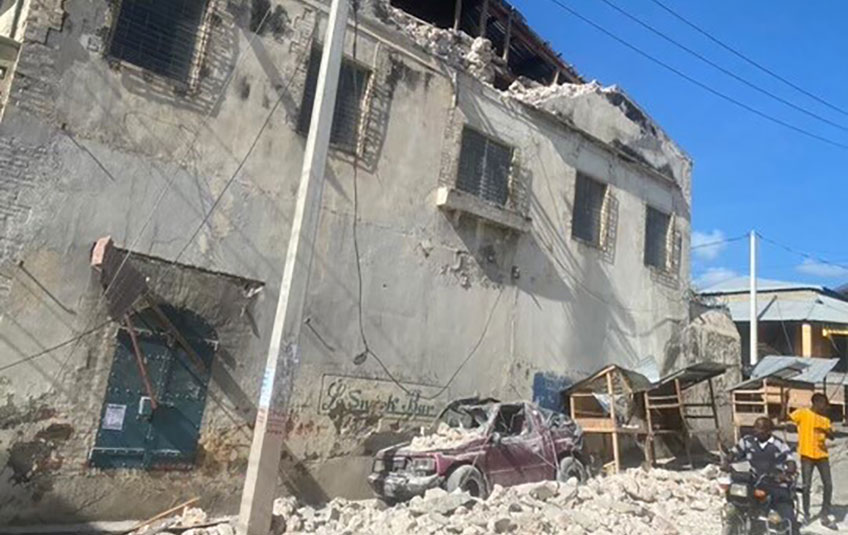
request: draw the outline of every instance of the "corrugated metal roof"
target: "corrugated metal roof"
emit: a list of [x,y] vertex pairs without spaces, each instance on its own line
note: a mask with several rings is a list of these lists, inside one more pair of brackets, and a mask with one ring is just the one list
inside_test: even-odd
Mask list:
[[[758,317],[760,321],[810,321],[827,323],[848,324],[848,301],[841,300],[824,294],[812,294],[808,296],[787,296],[776,294],[757,295]],[[744,299],[727,303],[733,322],[746,322],[750,320],[749,307],[749,299]]]
[[[749,291],[749,276],[740,276],[703,288],[699,288],[700,293],[707,295],[735,293],[744,293]],[[770,291],[781,291],[811,289],[818,291],[824,291],[825,287],[818,285],[799,282],[794,282],[774,280],[770,279],[757,278],[757,292]]]
[[839,361],[839,359],[830,359],[810,357],[786,356],[768,356],[762,358],[751,373],[751,378],[762,378],[771,376],[790,366],[803,370],[799,374],[786,377],[790,381],[816,384],[823,382]]
[[664,384],[674,381],[676,379],[680,381],[681,390],[685,390],[697,384],[723,374],[730,367],[724,364],[716,362],[702,362],[689,366],[667,376],[657,383]]
[[759,361],[750,378],[729,388],[730,391],[748,388],[759,383],[764,379],[769,379],[769,382],[780,384],[788,387],[821,384],[827,377],[829,385],[835,382],[834,374],[829,373],[839,360],[810,357],[784,356],[768,356]]

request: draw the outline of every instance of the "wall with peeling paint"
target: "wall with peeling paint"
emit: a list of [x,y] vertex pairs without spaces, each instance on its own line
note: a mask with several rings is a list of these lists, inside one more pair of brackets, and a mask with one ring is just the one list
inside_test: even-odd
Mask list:
[[[116,335],[114,324],[0,373],[0,524],[145,517],[202,492],[201,506],[216,512],[236,511],[256,398],[262,373],[305,142],[295,131],[313,32],[323,35],[324,9],[312,0],[286,0],[273,8],[270,24],[253,33],[268,2],[215,2],[198,88],[193,93],[105,56],[115,2],[99,0],[32,0],[26,35],[0,137],[0,366],[52,348],[106,320],[100,289],[88,263],[91,246],[99,237],[110,234],[118,246],[144,255],[132,259],[158,296],[201,314],[222,337],[201,434],[201,447],[196,469],[189,472],[98,471],[86,465],[97,427]],[[361,21],[356,58],[374,73],[357,171],[349,154],[331,152],[301,340],[302,348],[279,483],[281,491],[318,501],[332,495],[362,496],[371,453],[417,429],[452,396],[532,397],[536,374],[554,374],[564,380],[581,378],[604,363],[632,364],[649,355],[664,363],[672,335],[688,317],[682,293],[690,275],[686,253],[678,276],[669,280],[643,265],[645,203],[675,214],[686,252],[689,240],[691,161],[674,162],[685,176],[674,180],[550,114],[519,102],[436,59],[396,31],[368,17]],[[451,215],[436,207],[436,190],[455,178],[460,131],[465,123],[514,146],[532,229],[525,233],[498,228],[469,215]],[[571,216],[577,170],[609,183],[619,208],[612,255],[571,239]],[[373,356],[357,366],[353,358],[362,352],[356,260],[352,235],[354,209],[360,218],[358,234],[362,275],[362,325],[370,345],[401,386],[391,381]],[[620,107],[597,103],[595,122],[625,120]],[[188,241],[221,192],[222,198],[195,238]],[[353,54],[353,31],[347,32],[347,55]]]

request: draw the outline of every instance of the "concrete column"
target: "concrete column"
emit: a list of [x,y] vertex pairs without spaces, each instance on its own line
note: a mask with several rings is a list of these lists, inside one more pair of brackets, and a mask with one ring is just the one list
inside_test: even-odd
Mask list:
[[311,121],[305,149],[302,171],[274,320],[258,406],[256,421],[243,492],[237,529],[241,535],[268,535],[271,526],[273,501],[276,495],[279,464],[286,423],[286,413],[295,372],[300,360],[299,339],[308,278],[314,251],[314,242],[317,231],[325,170],[339,79],[350,0],[333,0],[321,60]]

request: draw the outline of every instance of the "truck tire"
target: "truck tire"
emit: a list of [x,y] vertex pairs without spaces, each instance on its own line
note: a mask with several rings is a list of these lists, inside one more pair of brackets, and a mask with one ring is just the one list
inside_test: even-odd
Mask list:
[[564,483],[565,482],[572,478],[576,478],[579,484],[586,483],[588,476],[585,466],[577,458],[570,456],[565,456],[560,460],[557,472],[557,480]]
[[469,493],[472,497],[485,498],[488,496],[488,488],[484,478],[478,469],[470,465],[463,465],[454,470],[447,479],[445,487],[448,492],[452,492],[458,489]]

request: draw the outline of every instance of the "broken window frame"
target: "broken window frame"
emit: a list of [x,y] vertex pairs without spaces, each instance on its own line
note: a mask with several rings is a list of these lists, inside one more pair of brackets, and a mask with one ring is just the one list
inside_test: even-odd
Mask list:
[[[600,249],[604,248],[606,229],[605,223],[607,211],[606,207],[610,193],[608,184],[582,172],[578,172],[575,184],[575,189],[572,213],[572,226],[571,233],[573,238],[593,247]],[[598,191],[591,192],[592,188],[601,192],[597,195]],[[598,206],[590,206],[596,202]]]
[[[352,155],[359,152],[362,135],[362,126],[365,122],[366,107],[367,100],[366,96],[374,77],[371,67],[350,58],[344,57],[340,68],[339,83],[330,136],[330,147]],[[306,76],[296,128],[297,132],[304,137],[308,136],[313,110],[322,53],[322,47],[316,44],[312,46],[306,69]],[[360,93],[349,98],[348,90]],[[342,124],[342,118],[346,118],[347,122]],[[351,80],[346,88],[347,78]],[[340,139],[343,135],[350,137]]]
[[[153,28],[149,27],[149,22],[139,23],[128,14],[131,9],[145,10],[145,4],[153,5],[156,0],[120,0],[115,8],[114,21],[111,28],[107,50],[108,57],[124,65],[131,66],[174,83],[182,84],[190,88],[195,87],[199,77],[200,61],[204,53],[208,39],[209,17],[214,8],[214,0],[157,0],[172,7],[178,1],[185,7],[189,3],[203,4],[197,8],[198,16],[196,21],[187,18],[173,23],[180,31],[178,36],[172,35],[172,52],[174,43],[181,39],[184,46],[191,49],[178,58],[179,66],[174,68],[171,64],[175,57],[156,57],[143,49],[154,39]],[[126,43],[121,36],[122,32],[129,33],[133,25],[144,27],[136,30],[141,39],[135,43]],[[160,36],[169,37],[166,33],[160,31]]]
[[[509,205],[512,195],[512,181],[515,153],[515,148],[504,142],[465,124],[461,135],[455,186],[459,190],[472,195],[484,201],[504,209]],[[474,141],[482,143],[482,148],[477,155],[471,153],[473,149],[471,145]],[[503,169],[502,173],[498,171],[499,167]],[[495,171],[489,172],[490,168]]]
[[665,272],[671,272],[671,253],[673,248],[672,215],[646,204],[645,219],[645,232],[643,256],[643,262],[645,266]]

